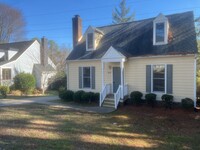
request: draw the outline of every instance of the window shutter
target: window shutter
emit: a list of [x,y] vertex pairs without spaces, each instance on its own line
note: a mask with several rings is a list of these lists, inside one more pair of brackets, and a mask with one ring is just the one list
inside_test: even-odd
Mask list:
[[150,93],[151,91],[151,65],[146,65],[146,92]]
[[95,89],[95,67],[91,67],[91,71],[92,75],[91,73],[92,79],[91,78],[92,81],[92,87],[91,85],[92,89]]
[[167,92],[168,94],[172,94],[173,92],[173,65],[172,64],[168,64],[167,67]]
[[79,67],[79,89],[81,89],[83,87],[82,82],[82,71],[83,71],[82,67]]

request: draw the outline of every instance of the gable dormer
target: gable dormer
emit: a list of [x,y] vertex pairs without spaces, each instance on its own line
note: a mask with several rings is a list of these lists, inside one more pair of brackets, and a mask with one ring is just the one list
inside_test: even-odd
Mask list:
[[163,45],[168,44],[168,39],[169,27],[168,18],[163,15],[164,14],[159,14],[153,22],[153,45]]
[[86,51],[89,51],[96,50],[97,47],[103,35],[103,32],[98,29],[91,26],[90,25],[85,34],[86,42]]

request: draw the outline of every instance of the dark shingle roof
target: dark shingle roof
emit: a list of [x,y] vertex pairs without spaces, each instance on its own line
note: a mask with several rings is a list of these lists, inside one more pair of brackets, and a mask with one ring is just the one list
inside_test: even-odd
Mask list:
[[152,55],[164,55],[187,54],[192,54],[197,53],[197,46],[195,29],[194,24],[194,17],[193,12],[189,12],[182,13],[178,14],[168,15],[167,16],[169,23],[169,31],[173,38],[165,45],[156,45],[158,46],[153,45],[153,21],[155,18],[148,19],[115,25],[105,26],[101,27],[97,27],[97,29],[101,30],[104,34],[96,50],[88,52],[86,50],[86,43],[84,38],[80,42],[73,50],[68,57],[67,60],[93,59],[100,59],[105,53],[111,45],[127,57],[145,56]]
[[17,51],[17,52],[10,60],[6,61],[4,61],[0,62],[0,65],[2,65],[15,60],[20,56],[21,56],[21,55],[34,41],[32,40],[30,41],[24,41],[20,42],[8,43],[0,44],[0,49],[4,51],[9,51],[7,50],[13,49]]

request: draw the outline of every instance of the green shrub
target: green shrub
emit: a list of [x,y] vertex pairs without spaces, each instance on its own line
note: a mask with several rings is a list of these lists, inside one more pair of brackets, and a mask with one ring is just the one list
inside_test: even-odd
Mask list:
[[82,100],[82,96],[85,92],[81,90],[76,92],[75,91],[73,98],[74,101],[81,102]]
[[185,109],[189,109],[194,107],[194,101],[193,100],[189,98],[184,98],[186,99],[182,99],[181,102],[183,108]]
[[137,105],[141,104],[142,103],[142,99],[141,99],[143,95],[142,93],[138,91],[133,91],[135,92],[131,92],[130,96],[132,103],[133,103]]
[[16,90],[15,85],[14,84],[10,86],[10,91],[12,91]]
[[58,90],[60,92],[61,91],[65,91],[65,87],[61,86]]
[[81,102],[89,103],[87,102],[91,101],[92,96],[91,93],[87,92],[84,92],[81,96]]
[[99,102],[100,94],[101,93],[94,93],[94,100],[95,102]]
[[66,90],[63,90],[59,91],[59,97],[64,100],[67,101],[73,101],[74,92],[70,90],[64,91]]
[[5,98],[6,98],[8,93],[10,92],[10,88],[7,86],[0,86],[0,92],[4,99]]
[[155,106],[156,100],[156,94],[152,93],[147,94],[145,96],[145,100],[146,98],[147,103],[153,107]]
[[17,75],[16,75],[14,79],[14,85],[17,90],[21,90],[23,93],[27,94],[32,91],[35,87],[36,83],[35,79],[33,75],[28,73],[21,73]]
[[170,108],[171,110],[173,101],[173,96],[172,95],[164,94],[163,94],[161,98],[162,100],[162,102],[163,100],[165,104],[165,108]]

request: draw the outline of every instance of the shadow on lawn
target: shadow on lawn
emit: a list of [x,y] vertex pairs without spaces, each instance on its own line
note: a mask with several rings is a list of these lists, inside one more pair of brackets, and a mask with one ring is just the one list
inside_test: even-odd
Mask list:
[[[170,116],[174,113],[169,113],[157,114],[153,109],[146,109],[142,111],[138,108],[134,108],[135,110],[128,107],[124,107],[113,113],[103,115],[91,113],[87,113],[79,111],[75,111],[42,105],[32,104],[32,105],[9,107],[5,107],[0,110],[0,149],[45,149],[143,149],[184,148],[184,146],[188,148],[197,148],[198,144],[197,142],[191,143],[193,139],[184,138],[184,135],[181,135],[180,131],[182,132],[187,127],[191,126],[183,124],[182,120],[186,118],[190,120],[190,117],[176,118],[181,116]],[[191,134],[195,135],[193,133],[183,133],[189,136]],[[193,125],[198,125],[197,122]],[[195,121],[191,119],[190,121]],[[196,146],[192,144],[197,144]],[[198,130],[199,134],[200,130]]]

